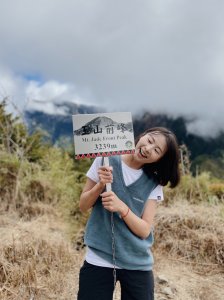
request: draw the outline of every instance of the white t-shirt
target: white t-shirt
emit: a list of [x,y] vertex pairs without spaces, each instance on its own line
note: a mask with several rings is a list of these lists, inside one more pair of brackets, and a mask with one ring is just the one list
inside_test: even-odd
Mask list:
[[[121,160],[122,164],[122,169],[124,181],[126,185],[127,186],[133,183],[134,182],[142,175],[143,171],[142,169],[138,169],[138,170],[131,168],[128,166]],[[113,265],[109,263],[97,255],[89,248],[87,248],[86,257],[86,261],[91,264],[98,266],[107,267],[113,268]],[[97,157],[94,161],[87,173],[86,176],[95,182],[99,182],[99,177],[97,172],[99,167],[102,165],[102,159],[101,157]],[[157,185],[153,191],[149,194],[148,200],[157,200],[157,202],[163,201],[164,199],[163,193],[163,189],[161,185]]]

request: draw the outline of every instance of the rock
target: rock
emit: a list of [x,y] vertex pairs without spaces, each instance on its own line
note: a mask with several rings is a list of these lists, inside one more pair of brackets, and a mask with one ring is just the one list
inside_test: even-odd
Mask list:
[[172,284],[168,285],[170,286],[171,290],[173,293],[174,295],[177,291],[177,288]]
[[168,296],[171,297],[173,296],[173,293],[170,287],[165,287],[162,289],[162,293],[163,293]]
[[163,275],[158,275],[156,279],[159,284],[168,284],[168,279]]
[[156,296],[155,294],[155,300],[166,300],[168,299],[161,296],[156,295],[158,296]]

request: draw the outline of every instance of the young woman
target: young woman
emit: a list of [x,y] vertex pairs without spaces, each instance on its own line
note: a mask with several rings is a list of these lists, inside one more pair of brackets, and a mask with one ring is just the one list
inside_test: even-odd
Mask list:
[[[150,248],[153,242],[153,220],[156,212],[157,202],[163,200],[163,192],[162,187],[170,183],[170,187],[174,188],[178,183],[180,178],[178,166],[179,162],[179,156],[178,145],[174,134],[166,128],[156,127],[146,131],[137,138],[135,154],[127,154],[120,156],[113,156],[109,157],[110,167],[104,166],[101,157],[95,159],[87,174],[87,181],[80,198],[80,210],[85,212],[93,208],[87,224],[84,241],[87,246],[86,258],[80,270],[78,300],[111,300],[113,296],[114,284],[114,279],[121,282],[121,300],[154,300],[154,282],[152,270],[153,264],[153,258]],[[112,191],[105,191],[106,183],[112,183]]]

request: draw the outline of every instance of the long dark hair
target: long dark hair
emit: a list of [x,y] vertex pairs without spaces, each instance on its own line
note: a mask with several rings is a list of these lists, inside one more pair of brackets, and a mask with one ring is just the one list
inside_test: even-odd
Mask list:
[[153,177],[157,182],[163,186],[167,185],[170,181],[170,187],[173,188],[177,186],[180,180],[179,161],[179,149],[177,140],[175,134],[166,128],[162,127],[154,127],[147,130],[137,137],[135,141],[136,144],[142,136],[151,132],[160,133],[165,137],[167,146],[167,150],[160,160],[157,161],[157,162],[145,164],[144,163],[143,170],[149,177]]

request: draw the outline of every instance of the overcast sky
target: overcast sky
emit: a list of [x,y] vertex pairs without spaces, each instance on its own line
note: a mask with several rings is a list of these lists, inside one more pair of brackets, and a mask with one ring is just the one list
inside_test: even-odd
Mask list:
[[220,129],[224,130],[224,0],[81,0],[0,0],[0,99],[7,96],[22,109],[26,107],[39,109],[52,113],[57,113],[52,103],[60,101],[68,101],[105,106],[109,111],[131,111],[134,115],[136,112],[149,111],[155,113],[168,113],[174,116],[182,115],[198,119],[188,128],[202,134],[214,134]]

